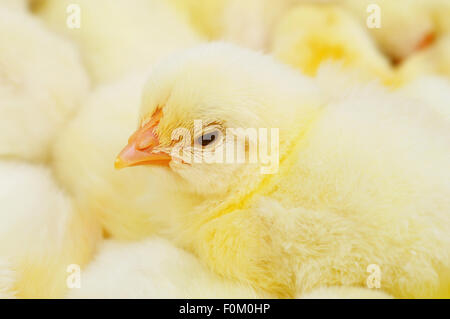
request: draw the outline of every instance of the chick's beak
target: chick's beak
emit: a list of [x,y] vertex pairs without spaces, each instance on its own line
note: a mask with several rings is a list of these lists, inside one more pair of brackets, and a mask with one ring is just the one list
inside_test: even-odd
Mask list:
[[115,163],[115,168],[119,169],[127,167],[143,165],[157,165],[168,166],[172,158],[168,153],[155,150],[156,147],[160,145],[159,139],[155,132],[155,129],[161,116],[161,111],[157,111],[148,122],[136,131],[129,139],[128,144],[120,153],[117,157]]

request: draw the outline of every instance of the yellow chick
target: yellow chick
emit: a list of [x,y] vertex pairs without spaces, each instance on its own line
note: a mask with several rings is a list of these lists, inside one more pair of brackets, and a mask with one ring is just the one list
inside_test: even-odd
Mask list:
[[219,37],[222,32],[221,21],[220,16],[227,6],[227,2],[231,0],[169,0],[169,2],[173,4],[175,8],[187,18],[190,23],[199,33],[204,35],[207,39],[211,40]]
[[[73,264],[81,267],[88,262],[100,237],[100,229],[95,222],[92,217],[78,210],[71,201],[58,187],[53,180],[49,170],[45,168],[26,164],[2,161],[0,165],[0,202],[2,206],[0,213],[2,222],[0,226],[0,260],[7,260],[6,272],[1,268],[4,263],[0,263],[0,294],[8,293],[19,298],[60,298],[67,292],[66,279],[69,274],[66,269]],[[4,288],[5,279],[9,287]]]
[[47,31],[41,23],[26,13],[0,7],[0,74],[0,157],[17,158],[38,161],[46,160],[48,156],[50,145],[56,134],[75,110],[88,91],[89,83],[76,50],[71,44]]
[[280,60],[299,69],[305,74],[314,76],[322,63],[330,60],[341,64],[345,68],[349,68],[358,72],[361,79],[379,78],[388,81],[391,77],[391,70],[389,61],[379,52],[375,44],[366,31],[353,16],[337,6],[326,4],[304,4],[293,9],[282,20],[276,30],[272,49],[272,53]]
[[398,86],[401,86],[415,79],[420,76],[427,75],[438,75],[448,77],[450,77],[450,32],[448,35],[440,37],[434,44],[425,49],[414,54],[409,57],[400,65],[396,71],[396,76],[395,76]]
[[75,3],[70,0],[45,0],[33,10],[41,18],[53,29],[69,37],[77,43],[80,48],[86,66],[95,84],[116,80],[131,72],[137,71],[150,65],[162,57],[178,49],[189,47],[200,41],[200,37],[194,32],[183,18],[163,0],[95,0],[80,0]]
[[120,239],[139,239],[144,238],[162,229],[161,223],[166,223],[172,211],[180,211],[191,206],[189,197],[174,199],[167,189],[171,190],[176,186],[178,181],[167,178],[160,168],[118,172],[114,169],[113,160],[127,140],[126,136],[135,126],[141,102],[142,90],[149,73],[144,71],[140,74],[134,75],[112,84],[100,86],[92,92],[73,120],[65,128],[57,139],[53,148],[53,169],[59,181],[74,195],[76,202],[91,214],[98,217],[107,235]]
[[431,0],[337,0],[335,2],[339,3],[355,15],[368,30],[375,39],[383,51],[395,61],[401,61],[412,53],[427,45],[430,41],[435,33],[435,25],[427,5]]
[[180,12],[184,14],[195,28],[209,40],[225,40],[246,47],[259,50],[266,50],[269,46],[270,40],[274,25],[279,19],[292,5],[301,0],[279,0],[275,1],[271,0],[170,0]]
[[[332,100],[326,98],[327,94],[314,81],[266,56],[230,45],[220,44],[204,45],[168,59],[154,68],[145,89],[138,128],[116,160],[116,168],[132,166],[162,166],[168,176],[185,180],[179,187],[205,199],[193,209],[180,212],[163,233],[179,245],[193,252],[218,274],[245,282],[281,297],[291,297],[316,288],[330,286],[367,287],[369,279],[377,279],[382,291],[396,297],[450,297],[450,185],[450,148],[448,124],[427,108],[375,86],[363,86]],[[225,162],[221,154],[235,149],[234,140],[243,133],[239,128],[249,130],[243,146],[244,159]],[[262,148],[256,162],[248,160],[255,151],[255,144]],[[218,155],[213,162],[208,154]],[[370,278],[372,267],[376,278]]]
[[239,283],[222,278],[210,271],[191,254],[176,247],[166,240],[159,238],[151,238],[144,241],[131,243],[127,242],[107,241],[101,246],[98,254],[93,262],[83,271],[81,288],[71,290],[66,298],[180,298],[184,299],[199,298],[255,298],[259,295],[248,285]]

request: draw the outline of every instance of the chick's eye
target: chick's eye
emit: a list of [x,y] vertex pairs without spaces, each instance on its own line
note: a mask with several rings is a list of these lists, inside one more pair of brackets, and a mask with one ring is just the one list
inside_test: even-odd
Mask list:
[[219,136],[219,131],[215,131],[207,133],[206,133],[201,136],[197,138],[196,143],[204,147],[209,145],[218,140]]

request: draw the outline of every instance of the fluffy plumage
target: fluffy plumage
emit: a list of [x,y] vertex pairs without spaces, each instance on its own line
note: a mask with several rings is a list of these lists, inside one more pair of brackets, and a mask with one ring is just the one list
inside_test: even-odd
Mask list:
[[108,235],[120,239],[140,239],[160,230],[162,224],[170,222],[171,211],[181,211],[190,207],[190,198],[175,198],[166,190],[174,188],[177,182],[167,178],[161,169],[138,169],[131,171],[115,171],[114,166],[114,159],[127,139],[127,134],[135,127],[141,101],[142,89],[149,72],[144,73],[132,76],[116,83],[99,87],[89,97],[77,115],[66,127],[56,142],[53,151],[53,165],[56,175],[60,181],[75,197],[76,202],[92,214],[99,217]]
[[407,96],[418,100],[422,103],[435,110],[439,113],[441,117],[448,121],[450,120],[450,79],[438,76],[422,76],[417,78],[400,89],[400,92]]
[[320,65],[325,61],[330,60],[341,64],[346,68],[350,68],[359,72],[362,79],[380,78],[387,81],[391,76],[390,62],[382,55],[369,35],[356,18],[338,6],[325,4],[305,4],[296,7],[290,11],[288,15],[284,17],[278,26],[273,43],[272,53],[282,61],[299,69],[307,75],[315,75]]
[[192,255],[175,247],[167,241],[159,238],[152,238],[141,242],[129,243],[110,241],[105,242],[93,262],[83,271],[82,276],[81,288],[71,290],[67,297],[72,298],[257,298],[257,294],[250,286],[224,279],[211,272]]
[[75,3],[80,6],[81,27],[72,29],[67,26],[66,22],[71,15],[65,11],[73,1],[67,0],[45,0],[35,10],[36,14],[40,17],[53,29],[73,39],[79,45],[86,66],[95,83],[101,83],[116,80],[130,72],[137,71],[150,65],[162,57],[173,51],[195,45],[199,40],[199,36],[191,29],[186,21],[162,0],[117,0],[113,1],[105,0],[80,0]]
[[9,162],[0,162],[0,201],[2,208],[0,212],[0,260],[0,293],[14,295],[23,298],[49,298],[62,297],[66,290],[67,267],[71,264],[77,264],[83,266],[89,259],[100,236],[99,228],[91,216],[77,210],[70,199],[60,190],[53,180],[48,169],[25,164]]
[[1,129],[0,140],[0,157],[17,158],[32,160],[45,160],[48,155],[49,145],[58,131],[72,113],[87,92],[88,86],[88,79],[83,69],[75,48],[64,40],[50,33],[34,18],[25,13],[19,11],[0,8],[0,77],[0,125]]
[[[224,44],[204,45],[171,58],[155,67],[146,86],[141,112],[141,128],[145,126],[156,110],[160,109],[162,116],[154,130],[158,140],[158,146],[147,151],[167,151],[173,143],[171,136],[174,129],[181,127],[192,129],[195,118],[223,129],[228,128],[279,128],[279,172],[271,175],[261,175],[259,165],[248,163],[230,165],[171,161],[165,173],[174,178],[183,177],[185,190],[205,199],[193,210],[181,212],[172,219],[166,232],[172,240],[196,254],[215,271],[223,276],[251,282],[254,286],[281,296],[291,296],[322,286],[364,287],[368,276],[367,265],[378,264],[381,270],[381,286],[383,291],[397,297],[445,297],[450,295],[450,167],[449,125],[428,108],[374,86],[359,86],[330,100],[315,82],[265,56]],[[221,144],[219,138],[213,147]]]

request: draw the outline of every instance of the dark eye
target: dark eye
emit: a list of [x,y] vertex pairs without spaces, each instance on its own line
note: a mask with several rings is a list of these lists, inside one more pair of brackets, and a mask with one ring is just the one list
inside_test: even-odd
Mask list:
[[203,147],[210,145],[212,143],[218,139],[219,135],[219,131],[212,131],[214,132],[207,133],[197,138],[197,144],[202,146]]

